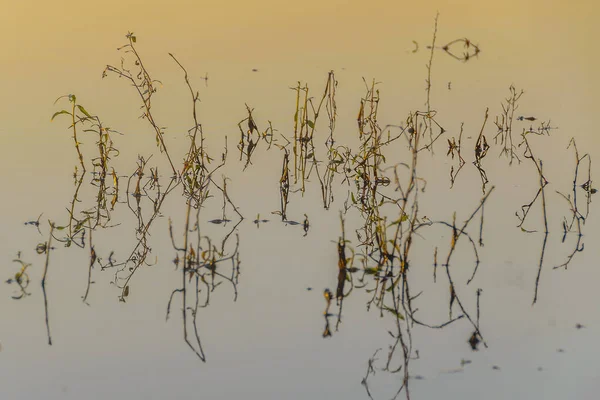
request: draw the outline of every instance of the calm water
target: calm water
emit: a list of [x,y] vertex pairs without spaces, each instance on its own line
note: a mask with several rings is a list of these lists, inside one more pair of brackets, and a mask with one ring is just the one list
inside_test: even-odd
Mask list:
[[[2,18],[7,61],[1,68],[4,88],[1,160],[5,190],[0,246],[3,263],[0,309],[6,321],[0,329],[0,394],[10,399],[151,398],[347,399],[432,398],[478,398],[592,399],[599,388],[597,299],[598,219],[587,175],[595,176],[599,139],[593,134],[598,55],[590,52],[598,7],[584,4],[568,8],[472,3],[414,8],[379,1],[370,8],[357,2],[287,6],[265,0],[259,4],[236,3],[163,6],[107,3],[92,22],[80,6],[67,12],[13,5]],[[227,144],[226,164],[212,173],[201,211],[192,208],[187,238],[201,263],[186,265],[186,318],[189,346],[184,342],[182,287],[186,215],[186,178],[169,186],[172,171],[166,155],[157,148],[154,129],[140,117],[142,103],[129,82],[113,72],[101,77],[106,64],[119,68],[128,28],[136,33],[135,47],[156,83],[151,110],[179,175],[191,142],[186,132],[194,126],[191,97],[180,68],[167,53],[172,52],[188,71],[191,85],[199,92],[198,117],[204,133],[207,171],[217,168]],[[77,128],[87,172],[80,184],[73,176],[78,159],[67,114],[50,118],[56,111],[72,109],[65,94],[76,94],[77,103],[116,132],[104,192],[93,179],[92,159],[98,156],[95,135]],[[336,121],[333,137],[339,156],[328,152],[330,122],[324,105],[316,123],[310,104],[303,133],[314,130],[314,149],[303,140],[293,141],[296,109],[296,87],[307,85],[315,109],[323,95],[330,70],[335,72]],[[435,123],[428,133],[426,80],[436,11],[440,12],[431,72],[430,112],[445,131],[432,146],[417,153],[416,188],[408,189],[416,136],[422,148],[440,131]],[[513,116],[514,162],[501,153],[503,146],[495,140],[512,86],[525,91]],[[541,180],[520,133],[541,127],[553,128],[525,135],[548,183],[544,188],[548,232],[546,240],[542,197],[538,196],[521,228],[519,218],[537,195]],[[387,261],[361,228],[376,216],[387,219],[373,237],[376,243],[386,231]],[[577,159],[570,138],[575,139],[581,160],[576,181],[577,209],[582,218],[564,238],[564,225],[572,222],[573,181]],[[282,169],[286,150],[290,156],[288,205],[282,210]],[[374,80],[379,100],[376,118],[368,119],[369,101],[360,104]],[[51,220],[57,225],[49,254],[45,293],[40,286],[48,253],[35,246],[48,242]],[[328,164],[336,170],[325,210],[321,184]],[[459,230],[479,207],[485,198],[483,229],[479,209],[452,250],[453,224]],[[307,155],[305,193],[299,169],[294,180],[294,153]],[[480,161],[489,181],[482,191],[482,177],[474,165],[476,146],[487,154]],[[89,215],[70,248],[58,241]],[[466,162],[451,188],[451,177],[460,165],[456,146],[462,127],[461,155]],[[376,172],[360,169],[365,154],[381,162]],[[344,219],[346,265],[340,264],[341,211]],[[139,155],[147,161],[138,196],[136,190]],[[386,146],[366,140],[372,128],[382,140],[400,137]],[[19,273],[23,263],[28,264],[29,286]],[[240,158],[240,137],[251,129],[251,151],[245,135]],[[379,177],[374,203],[367,191]],[[107,202],[98,217],[98,203],[99,192]],[[444,265],[450,251],[451,283]],[[574,252],[580,229],[582,251]],[[398,222],[403,232],[394,242]],[[200,289],[196,309],[196,278]],[[246,104],[253,112],[250,126]],[[49,347],[46,314],[52,343]]]

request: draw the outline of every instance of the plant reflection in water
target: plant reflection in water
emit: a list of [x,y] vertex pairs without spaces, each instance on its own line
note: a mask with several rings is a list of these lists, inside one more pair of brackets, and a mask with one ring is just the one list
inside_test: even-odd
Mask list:
[[[376,310],[393,324],[388,354],[382,358],[381,348],[374,351],[362,382],[369,397],[373,399],[369,384],[377,369],[403,376],[394,398],[402,394],[410,400],[409,380],[425,378],[410,374],[410,361],[420,357],[412,339],[414,326],[438,330],[456,322],[468,324],[470,336],[464,339],[473,350],[488,346],[480,325],[480,288],[470,287],[480,266],[479,250],[484,244],[484,215],[496,187],[489,185],[483,160],[491,152],[497,151],[509,163],[525,164],[536,171],[533,199],[516,212],[519,232],[527,235],[543,231],[537,275],[533,289],[533,304],[538,300],[549,230],[548,202],[556,195],[547,192],[548,182],[533,137],[548,137],[551,127],[550,121],[539,122],[538,127],[523,128],[518,140],[514,124],[538,122],[538,117],[514,117],[523,93],[511,85],[500,114],[494,120],[497,131],[492,141],[485,134],[490,109],[486,109],[475,145],[471,150],[472,164],[480,177],[482,196],[471,200],[465,193],[462,202],[471,205],[471,212],[459,217],[455,211],[448,220],[430,220],[420,208],[420,198],[427,189],[427,180],[419,173],[421,154],[432,154],[448,145],[445,157],[450,159],[450,188],[454,187],[460,172],[468,169],[469,150],[464,147],[462,122],[458,137],[451,137],[437,120],[438,114],[431,104],[432,68],[436,49],[464,63],[479,55],[481,49],[467,38],[452,40],[442,47],[436,46],[437,18],[427,66],[426,111],[410,111],[403,123],[381,127],[378,116],[381,98],[378,82],[363,80],[365,91],[360,101],[356,122],[358,147],[339,143],[335,131],[337,119],[336,91],[339,84],[333,71],[328,72],[322,94],[314,98],[307,84],[300,82],[290,89],[296,94],[292,135],[277,134],[270,120],[264,125],[246,103],[244,117],[237,125],[241,134],[237,147],[243,171],[253,167],[253,159],[268,152],[277,152],[280,166],[278,215],[284,227],[301,227],[306,237],[312,227],[307,214],[300,220],[288,219],[288,204],[311,190],[315,181],[325,211],[338,205],[341,234],[335,242],[338,266],[331,265],[331,286],[335,281],[335,289],[322,292],[325,300],[323,338],[330,338],[341,329],[344,300],[360,289],[368,296],[367,309]],[[167,199],[180,193],[186,220],[181,227],[169,221],[169,234],[175,255],[173,261],[181,283],[173,289],[166,305],[166,318],[180,304],[183,340],[202,362],[207,360],[199,329],[199,311],[210,304],[211,294],[224,283],[231,291],[233,299],[237,300],[241,261],[239,228],[245,219],[227,190],[231,180],[225,176],[217,177],[228,161],[227,136],[220,156],[209,155],[197,109],[201,97],[191,84],[187,71],[173,54],[168,54],[183,73],[183,79],[190,94],[193,125],[188,131],[189,147],[180,165],[172,159],[164,137],[166,131],[151,108],[160,82],[151,77],[136,46],[138,37],[128,32],[120,66],[106,66],[104,76],[115,75],[126,80],[141,100],[141,118],[147,121],[155,137],[156,144],[171,170],[167,178],[159,172],[160,160],[139,156],[132,174],[119,176],[110,161],[120,155],[113,140],[118,132],[105,126],[99,117],[89,112],[71,93],[58,99],[67,99],[71,107],[57,111],[51,118],[68,116],[79,164],[74,170],[75,187],[65,224],[39,222],[42,216],[24,223],[49,238],[36,246],[36,253],[46,255],[42,284],[48,341],[52,345],[46,283],[54,242],[89,250],[88,278],[82,301],[89,305],[94,268],[111,272],[122,303],[135,294],[135,275],[152,263],[149,236]],[[449,241],[432,246],[432,281],[444,280],[447,287],[448,319],[436,323],[420,319],[417,304],[423,292],[414,293],[411,287],[417,275],[410,274],[416,263],[413,246],[435,228],[448,232]],[[553,269],[566,269],[576,254],[584,250],[582,229],[590,211],[591,196],[597,191],[592,187],[590,154],[580,155],[574,138],[569,145],[575,156],[575,169],[571,193],[555,192],[570,213],[562,222],[562,243],[572,234],[578,238],[566,260]],[[93,243],[94,232],[118,226],[111,214],[124,204],[134,217],[134,244],[123,260],[116,259],[114,249],[105,258]],[[31,266],[20,253],[15,259],[18,269],[6,282],[17,286],[12,298],[19,301],[30,295]],[[208,199],[222,199],[220,216],[207,221],[228,229],[220,239],[205,234],[204,214],[210,210]],[[454,276],[453,262],[458,252],[468,252],[474,261],[466,284]],[[85,158],[78,137],[91,133],[97,135],[95,157]],[[257,228],[269,221],[258,214],[253,222]],[[93,190],[93,202],[83,200],[82,191]],[[542,218],[541,226],[531,219],[534,209]],[[84,185],[84,179],[91,176],[91,186]],[[470,361],[462,359],[461,370]],[[463,53],[455,51],[462,43]]]

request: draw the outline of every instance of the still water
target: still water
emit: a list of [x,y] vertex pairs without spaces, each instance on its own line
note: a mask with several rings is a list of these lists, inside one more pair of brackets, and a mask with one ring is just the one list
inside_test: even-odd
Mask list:
[[67,1],[59,7],[27,4],[10,5],[2,17],[2,42],[7,54],[1,70],[4,86],[1,167],[5,191],[0,246],[3,261],[0,309],[5,321],[0,329],[0,394],[9,399],[129,399],[198,398],[301,399],[478,398],[593,399],[599,387],[597,301],[598,219],[594,199],[598,137],[593,135],[598,54],[591,52],[599,7],[582,1],[576,6],[479,2],[418,6],[393,2],[304,2],[295,6],[266,0],[258,2],[178,3],[166,8],[157,2],[109,2],[92,10]]

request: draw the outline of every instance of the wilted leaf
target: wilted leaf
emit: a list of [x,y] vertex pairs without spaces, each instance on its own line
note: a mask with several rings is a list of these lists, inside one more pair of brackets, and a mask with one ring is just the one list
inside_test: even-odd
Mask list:
[[89,118],[92,118],[92,116],[87,112],[83,106],[79,105],[77,105],[78,109],[85,115]]
[[118,186],[118,178],[116,174],[116,172],[113,167],[112,170],[113,184],[116,189]]
[[403,315],[398,311],[394,309],[387,306],[384,306],[384,308],[387,312],[388,311],[394,315],[398,318],[402,320],[404,320],[405,319]]
[[71,115],[71,113],[65,110],[60,110],[62,111],[59,111],[53,114],[51,118],[51,121],[53,121],[53,119],[57,116],[61,114],[66,114]]

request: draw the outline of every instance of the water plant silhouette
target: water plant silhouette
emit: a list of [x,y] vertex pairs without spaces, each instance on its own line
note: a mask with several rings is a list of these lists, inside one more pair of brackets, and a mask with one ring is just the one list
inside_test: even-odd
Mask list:
[[173,174],[176,175],[177,171],[172,161],[164,141],[165,128],[159,126],[156,121],[152,112],[152,98],[157,90],[156,84],[160,84],[160,81],[154,80],[150,75],[143,62],[141,57],[136,48],[137,38],[133,32],[129,32],[126,36],[128,43],[118,48],[119,51],[123,51],[126,56],[130,55],[133,61],[133,71],[126,63],[123,57],[119,68],[111,65],[107,65],[102,76],[107,77],[109,72],[127,80],[135,90],[139,96],[142,102],[142,113],[140,117],[148,121],[155,133],[156,142],[161,152],[165,154],[172,169]]
[[[518,233],[529,234],[544,230],[533,299],[536,304],[550,231],[547,184],[543,162],[531,137],[548,136],[552,127],[549,121],[522,131],[519,145],[513,137],[513,129],[519,124],[539,122],[537,117],[517,117],[516,111],[524,93],[512,87],[499,115],[495,118],[496,136],[488,141],[489,107],[485,112],[472,153],[464,151],[464,121],[456,134],[441,124],[443,114],[432,106],[433,53],[440,50],[457,60],[466,62],[480,54],[480,48],[467,38],[452,40],[442,47],[436,46],[438,31],[437,15],[428,58],[424,109],[408,111],[404,120],[381,126],[379,112],[383,96],[378,81],[363,79],[365,93],[360,97],[354,132],[358,145],[339,143],[346,138],[336,132],[338,113],[336,99],[338,82],[334,71],[328,71],[321,96],[314,98],[308,84],[300,81],[290,89],[294,92],[293,123],[287,134],[278,134],[272,123],[259,121],[253,108],[245,104],[244,118],[239,121],[239,160],[229,161],[227,135],[220,155],[210,153],[197,108],[200,98],[184,65],[170,52],[192,100],[191,127],[186,131],[189,145],[179,167],[175,165],[164,141],[165,130],[153,115],[153,97],[160,82],[152,78],[136,46],[138,37],[128,32],[126,45],[120,48],[125,56],[119,67],[105,66],[104,77],[113,74],[131,84],[141,101],[142,118],[148,121],[159,151],[164,154],[171,170],[168,177],[159,172],[160,161],[150,155],[139,155],[130,174],[118,176],[110,161],[119,154],[113,131],[78,103],[75,95],[67,95],[71,108],[58,111],[51,118],[68,114],[79,163],[74,172],[75,185],[64,225],[49,222],[48,240],[35,248],[46,257],[42,280],[48,343],[52,344],[46,284],[53,241],[72,249],[85,249],[89,258],[83,303],[89,304],[94,267],[114,273],[112,282],[122,303],[135,294],[133,277],[149,265],[165,264],[161,254],[152,260],[151,232],[159,229],[167,198],[176,200],[177,211],[185,209],[185,222],[176,229],[169,218],[168,231],[175,255],[172,261],[180,280],[166,302],[166,320],[180,307],[184,344],[204,363],[207,359],[200,333],[200,310],[209,306],[212,294],[221,285],[230,287],[233,300],[237,301],[241,262],[239,228],[245,219],[241,208],[233,200],[227,187],[237,183],[222,173],[230,162],[243,171],[250,170],[255,159],[272,150],[281,173],[278,180],[279,209],[272,213],[280,216],[283,225],[301,227],[305,237],[317,223],[312,213],[303,212],[304,219],[287,215],[291,196],[317,190],[322,209],[339,211],[340,232],[330,249],[338,261],[330,264],[330,278],[323,293],[325,301],[323,337],[332,338],[342,327],[344,300],[363,291],[367,310],[376,312],[391,324],[389,346],[385,358],[380,347],[371,355],[362,383],[369,398],[373,399],[371,379],[377,370],[402,376],[394,398],[403,393],[410,400],[410,380],[424,377],[411,374],[411,361],[420,357],[413,338],[415,329],[441,329],[458,322],[466,325],[469,333],[461,344],[474,350],[488,347],[480,321],[482,289],[474,286],[482,262],[479,255],[484,243],[484,216],[496,186],[490,185],[483,163],[490,151],[497,151],[512,165],[514,160],[535,168],[534,198],[516,212]],[[480,176],[482,194],[461,193],[460,205],[470,210],[427,218],[423,203],[430,176],[424,173],[422,154],[443,150],[452,162],[449,173],[450,189],[455,190],[459,172],[474,168]],[[555,191],[568,213],[562,220],[562,243],[573,233],[577,238],[565,261],[553,269],[567,268],[577,253],[584,251],[583,230],[595,189],[592,184],[590,154],[580,155],[573,138],[567,147],[575,153],[575,170],[570,194]],[[114,210],[127,207],[133,219],[130,234],[135,240],[121,260],[114,248],[100,249],[97,238],[100,231],[122,223],[111,221]],[[418,312],[425,290],[419,290],[422,277],[430,278],[444,288],[443,320],[431,321]],[[31,265],[19,256],[14,261],[21,267],[6,283],[17,285],[14,300],[28,297]],[[80,142],[81,132],[95,133],[97,155],[86,159]],[[431,244],[430,262],[421,259],[416,248]],[[459,254],[470,258],[473,268],[462,264],[465,280],[457,268]],[[431,243],[429,233],[443,231],[447,240]],[[540,208],[543,228],[531,218],[530,211]],[[39,218],[24,223],[42,233]],[[94,195],[90,203],[81,193],[91,189]],[[213,229],[221,229],[219,238],[206,232]],[[258,214],[253,224],[266,223]],[[89,186],[83,183],[90,175]]]
[[43,275],[41,280],[41,284],[44,300],[45,319],[47,331],[48,340],[48,344],[52,346],[52,341],[51,337],[50,328],[48,308],[48,300],[46,290],[46,281],[48,270],[50,258],[50,252],[52,249],[51,242],[52,244],[52,236],[54,228],[54,223],[49,222],[50,227],[50,231],[48,240],[45,244],[45,250],[46,258],[44,266],[44,270]]
[[[196,221],[192,229],[191,225],[191,203],[188,203],[186,217],[183,247],[176,245],[171,222],[169,222],[169,230],[173,246],[177,253],[174,263],[179,270],[179,263],[183,260],[181,268],[182,286],[173,290],[167,305],[166,319],[169,318],[172,302],[175,295],[180,293],[182,298],[182,320],[184,341],[204,363],[206,358],[198,331],[198,317],[199,309],[209,306],[210,294],[224,281],[230,282],[234,291],[234,302],[237,298],[237,285],[240,271],[239,244],[239,238],[236,234],[236,241],[230,254],[225,254],[225,250],[230,234],[225,235],[221,245],[221,250],[212,244],[212,240],[208,236],[201,236],[200,212],[201,208],[196,209]],[[195,345],[190,342],[188,327],[188,314],[191,314]],[[231,271],[229,275],[222,274],[220,264],[231,262]],[[193,300],[192,306],[188,305],[188,297],[190,293]],[[203,291],[205,300],[201,302],[200,295]],[[195,234],[196,238],[192,239],[191,234]],[[181,252],[182,258],[178,257]]]

